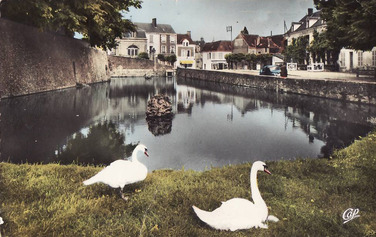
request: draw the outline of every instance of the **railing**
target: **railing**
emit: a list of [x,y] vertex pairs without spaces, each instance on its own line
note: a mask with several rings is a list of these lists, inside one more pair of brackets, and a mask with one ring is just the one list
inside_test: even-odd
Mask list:
[[361,69],[357,68],[356,71],[356,77],[359,77],[361,75],[368,75],[372,76],[373,74],[373,76],[376,80],[376,67],[373,69]]

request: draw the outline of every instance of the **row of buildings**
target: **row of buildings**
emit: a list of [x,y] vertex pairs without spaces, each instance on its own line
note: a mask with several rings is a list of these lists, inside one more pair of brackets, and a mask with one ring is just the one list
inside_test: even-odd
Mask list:
[[[292,22],[290,29],[283,35],[278,35],[262,36],[240,32],[234,40],[230,41],[223,40],[205,43],[203,39],[199,41],[193,41],[189,30],[186,34],[177,34],[170,24],[158,24],[156,18],[153,18],[151,23],[135,23],[138,31],[127,34],[121,39],[118,40],[119,46],[108,53],[126,57],[136,57],[140,53],[147,53],[150,59],[156,58],[157,55],[162,54],[166,56],[174,54],[178,58],[174,67],[182,67],[202,69],[224,69],[228,67],[225,55],[231,53],[258,54],[269,54],[273,55],[271,64],[282,64],[284,61],[282,53],[286,46],[292,44],[293,39],[300,37],[307,37],[310,44],[314,39],[314,32],[320,33],[326,30],[326,25],[320,16],[320,11],[314,12],[312,8],[309,8],[306,15],[300,20],[296,22]],[[358,68],[363,68],[376,67],[376,47],[371,51],[360,51],[348,49],[342,49],[338,58],[338,62],[341,71],[348,71]],[[307,64],[314,62],[312,55],[308,55]]]
[[241,32],[233,41],[222,40],[213,42],[205,43],[202,37],[200,41],[193,41],[189,30],[184,34],[177,34],[170,24],[158,24],[156,18],[153,18],[151,23],[134,23],[137,27],[137,31],[125,34],[123,38],[118,40],[118,46],[108,53],[114,55],[128,57],[136,57],[141,53],[147,53],[150,59],[155,59],[157,55],[162,54],[166,56],[174,54],[178,58],[174,66],[199,69],[224,69],[229,67],[224,55],[231,53],[270,54],[275,55],[275,61],[283,62],[281,55],[283,48],[283,35],[263,37],[258,35],[250,35]]

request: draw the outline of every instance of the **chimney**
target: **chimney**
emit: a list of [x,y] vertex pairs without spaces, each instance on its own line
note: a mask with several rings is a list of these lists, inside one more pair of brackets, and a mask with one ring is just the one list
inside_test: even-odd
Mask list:
[[313,13],[313,8],[308,8],[308,16],[311,16]]
[[191,36],[191,31],[187,31],[187,34],[190,38]]
[[157,20],[158,19],[154,18],[152,20],[152,25],[153,27],[157,27]]

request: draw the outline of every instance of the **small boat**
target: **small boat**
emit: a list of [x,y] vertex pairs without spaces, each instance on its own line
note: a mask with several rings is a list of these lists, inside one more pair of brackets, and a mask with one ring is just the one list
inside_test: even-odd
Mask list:
[[150,75],[145,74],[144,77],[146,80],[152,79],[152,77],[154,76]]

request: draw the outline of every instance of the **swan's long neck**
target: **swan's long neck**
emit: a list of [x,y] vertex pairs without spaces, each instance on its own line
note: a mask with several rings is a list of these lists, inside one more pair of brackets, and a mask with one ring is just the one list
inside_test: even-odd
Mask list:
[[264,201],[261,196],[258,186],[257,179],[257,169],[256,169],[253,167],[252,167],[250,175],[250,179],[251,187],[252,198],[255,204],[262,204],[262,203],[266,205]]
[[133,150],[132,155],[132,162],[139,162],[137,156],[138,151],[139,151],[138,147],[137,147]]

